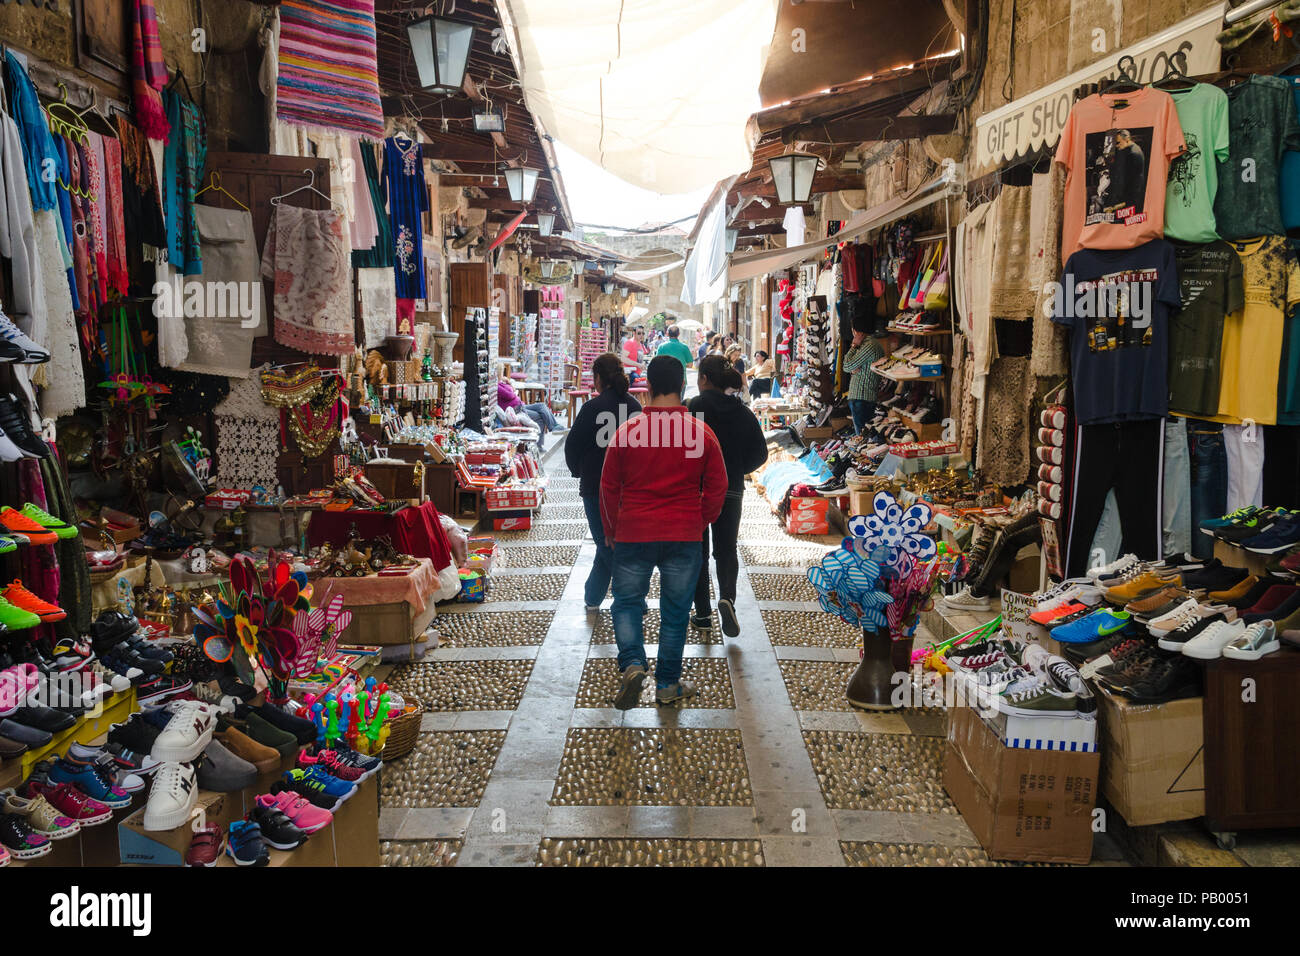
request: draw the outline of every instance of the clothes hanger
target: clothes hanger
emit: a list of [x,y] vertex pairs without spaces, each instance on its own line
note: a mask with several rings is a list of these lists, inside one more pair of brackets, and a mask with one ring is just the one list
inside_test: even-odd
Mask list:
[[1116,76],[1112,79],[1102,83],[1098,90],[1098,94],[1129,92],[1133,92],[1144,88],[1143,84],[1139,82],[1132,70],[1136,69],[1136,63],[1133,56],[1127,54],[1120,57],[1116,65]]
[[1179,52],[1169,56],[1166,65],[1166,70],[1161,79],[1152,83],[1152,87],[1164,90],[1168,92],[1187,90],[1195,87],[1198,83],[1188,76],[1180,61],[1185,62],[1185,55]]
[[58,84],[60,92],[60,102],[45,105],[44,110],[51,132],[83,145],[87,142],[90,131],[81,114],[71,107],[67,100],[67,88],[61,80]]
[[171,81],[166,85],[165,89],[169,90],[176,91],[179,85],[183,83],[186,95],[192,104],[194,101],[194,97],[187,79],[183,70],[178,67]]
[[199,189],[194,195],[195,200],[204,193],[211,190],[224,194],[246,212],[250,211],[248,207],[222,185],[220,170],[211,170],[208,184]]
[[314,169],[308,168],[303,170],[303,175],[309,176],[309,182],[285,193],[272,197],[270,201],[271,205],[278,206],[282,204],[282,200],[303,191],[310,191],[315,193],[330,202],[332,209],[336,205],[332,197],[324,193],[315,186],[315,174]]

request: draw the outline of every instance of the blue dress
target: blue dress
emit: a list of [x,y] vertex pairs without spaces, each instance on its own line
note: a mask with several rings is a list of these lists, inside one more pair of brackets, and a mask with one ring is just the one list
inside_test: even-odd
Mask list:
[[386,187],[394,247],[393,265],[396,283],[396,297],[400,299],[426,299],[426,292],[422,227],[422,213],[430,207],[425,180],[421,145],[409,140],[403,142],[392,136],[385,140],[383,180]]

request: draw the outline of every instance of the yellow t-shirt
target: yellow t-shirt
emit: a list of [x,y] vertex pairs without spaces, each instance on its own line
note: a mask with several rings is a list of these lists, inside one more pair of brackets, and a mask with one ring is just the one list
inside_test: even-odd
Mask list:
[[1218,413],[1212,420],[1229,424],[1241,424],[1248,421],[1263,425],[1276,424],[1280,364],[1283,351],[1285,316],[1300,300],[1300,268],[1286,238],[1281,235],[1229,241],[1239,255],[1243,272],[1244,308],[1226,316],[1221,347],[1221,375]]

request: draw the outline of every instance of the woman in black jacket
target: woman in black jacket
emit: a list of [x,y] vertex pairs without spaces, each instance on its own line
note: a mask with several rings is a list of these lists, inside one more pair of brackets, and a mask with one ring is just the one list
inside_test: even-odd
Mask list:
[[628,395],[629,384],[621,359],[611,352],[597,356],[592,365],[593,387],[597,394],[582,406],[568,434],[565,446],[566,463],[572,475],[580,479],[579,490],[590,530],[596,545],[596,557],[586,582],[584,596],[586,609],[590,612],[598,609],[610,586],[613,564],[613,548],[605,541],[599,503],[601,473],[609,440],[621,424],[641,411],[639,403]]
[[[758,420],[740,398],[727,391],[742,389],[743,379],[723,355],[708,355],[700,362],[698,374],[699,395],[688,402],[689,411],[704,420],[718,438],[725,461],[729,485],[724,509],[712,526],[713,552],[719,584],[719,612],[724,634],[733,638],[740,633],[734,606],[739,568],[737,541],[741,517],[745,475],[759,468],[768,457],[766,442]],[[696,590],[694,625],[706,629],[711,623],[708,563],[710,531],[706,526],[702,539],[703,560]]]

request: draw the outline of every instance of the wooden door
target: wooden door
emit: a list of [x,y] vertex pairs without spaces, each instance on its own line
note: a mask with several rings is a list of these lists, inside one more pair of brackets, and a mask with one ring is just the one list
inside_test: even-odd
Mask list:
[[490,309],[492,293],[490,266],[485,262],[449,263],[449,308],[447,314],[447,329],[460,334],[454,350],[454,361],[464,361],[465,327],[466,311],[471,308]]

